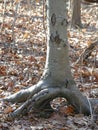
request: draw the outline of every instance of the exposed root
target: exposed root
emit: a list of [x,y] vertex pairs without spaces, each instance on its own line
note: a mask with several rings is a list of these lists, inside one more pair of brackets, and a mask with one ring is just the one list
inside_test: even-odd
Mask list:
[[[46,89],[39,92],[39,93],[34,95],[30,100],[29,98],[26,102],[22,103],[24,104],[22,105],[12,113],[10,113],[8,117],[11,119],[12,118],[13,119],[21,116],[27,113],[29,113],[27,112],[36,108],[42,108],[40,109],[44,108],[48,108],[47,107],[47,103],[48,105],[52,99],[53,95],[50,95],[53,93],[48,93],[48,89]],[[43,103],[45,105],[41,106],[40,106],[42,103],[43,102],[48,100],[45,99],[48,99],[49,97],[48,103],[46,102],[46,104],[44,103]]]
[[18,103],[26,101],[29,96],[31,93],[27,88],[26,90],[22,90],[18,92],[7,97],[3,99],[3,101],[12,102],[12,103],[17,102]]
[[[49,86],[49,84],[45,82],[41,82],[36,85],[33,88],[33,86],[25,90],[23,90],[11,96],[4,99],[4,101],[18,102],[23,101],[21,102],[25,101],[20,107],[13,112],[8,115],[8,119],[12,119],[23,116],[24,115],[30,112],[35,111],[35,109],[41,111],[40,114],[42,114],[43,109],[44,111],[45,112],[46,110],[46,113],[51,112],[49,113],[53,112],[53,111],[50,105],[50,101],[51,101],[57,97],[62,97],[66,98],[69,103],[75,108],[77,112],[83,113],[87,115],[91,114],[90,113],[90,107],[87,98],[81,94],[81,93],[76,87],[73,81],[68,81],[67,85],[63,86]],[[98,100],[90,100],[93,109],[93,105],[98,104]],[[47,115],[45,113],[43,115]]]
[[[4,101],[9,101],[13,102],[17,101],[17,98],[19,102],[20,101],[22,100],[19,98],[26,96],[27,100],[17,109],[13,112],[9,114],[7,118],[10,119],[10,120],[24,115],[30,111],[31,111],[36,108],[37,109],[45,109],[45,111],[52,111],[52,109],[50,105],[50,101],[56,97],[60,95],[60,88],[47,88],[46,85],[42,87],[42,86],[39,87],[40,86],[36,85],[36,89],[34,85],[35,90],[31,88],[33,90],[33,92],[28,90],[30,89],[30,88],[28,89],[24,91],[24,90],[17,93],[11,96],[4,99]],[[29,97],[28,99],[27,96],[29,93],[32,94]],[[27,95],[25,94],[27,93]],[[38,90],[37,88],[38,87]],[[36,91],[37,90],[39,91]],[[22,95],[19,95],[20,94]]]
[[[3,101],[12,102],[12,103],[20,103],[26,101],[27,99],[31,98],[34,94],[38,93],[40,90],[42,90],[42,89],[45,88],[46,85],[45,85],[45,83],[41,81],[41,82],[39,82],[39,83],[26,89],[21,90],[18,92],[17,93],[13,94],[3,99]],[[44,87],[42,88],[42,87]],[[2,100],[2,99],[1,100]]]
[[35,86],[33,86],[32,86],[30,91],[30,88],[22,90],[18,92],[7,97],[2,100],[5,101],[6,101],[14,103],[15,102],[20,103],[25,101],[30,98],[31,94],[34,93],[34,94],[36,93],[31,91],[33,87],[35,88]]

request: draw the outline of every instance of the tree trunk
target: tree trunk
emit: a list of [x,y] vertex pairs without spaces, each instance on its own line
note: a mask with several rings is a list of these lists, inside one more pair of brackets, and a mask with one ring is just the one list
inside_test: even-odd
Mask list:
[[47,0],[47,28],[48,26],[47,35],[47,55],[45,69],[43,75],[40,80],[37,84],[25,90],[21,90],[21,91],[11,96],[4,99],[4,101],[17,102],[24,102],[22,106],[19,107],[19,108],[9,115],[9,118],[14,118],[25,113],[34,108],[39,109],[47,109],[47,108],[51,109],[50,102],[52,100],[57,97],[62,97],[66,98],[69,103],[75,108],[77,112],[80,112],[86,114],[90,114],[90,108],[89,103],[86,97],[82,95],[76,86],[71,74],[71,71],[69,63],[68,47],[67,34],[67,15],[66,4],[66,0]]
[[72,15],[71,26],[76,28],[81,27],[82,27],[81,20],[81,0],[72,0]]
[[83,1],[94,3],[98,3],[98,0],[85,0]]

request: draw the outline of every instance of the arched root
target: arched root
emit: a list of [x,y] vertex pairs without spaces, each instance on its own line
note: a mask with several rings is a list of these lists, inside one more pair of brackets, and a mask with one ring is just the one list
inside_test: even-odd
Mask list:
[[13,119],[23,115],[27,113],[29,113],[27,112],[36,108],[37,109],[41,109],[39,110],[44,109],[46,110],[49,111],[47,110],[52,111],[48,109],[50,109],[51,108],[49,104],[50,104],[50,101],[59,95],[60,95],[60,89],[58,88],[48,88],[50,89],[46,89],[42,90],[34,95],[35,96],[31,96],[33,97],[27,100],[27,101],[22,104],[24,105],[22,105],[17,109],[13,112],[8,115],[9,120],[10,119]]
[[[45,82],[41,82],[36,85],[25,90],[19,92],[15,94],[10,97],[8,97],[3,100],[8,101],[14,102],[18,100],[18,102],[23,101],[25,101],[20,107],[13,112],[8,115],[9,120],[10,119],[13,119],[17,117],[19,117],[27,113],[36,109],[39,110],[44,110],[48,111],[48,109],[50,109],[49,111],[51,111],[52,110],[50,105],[50,101],[57,97],[62,97],[66,98],[69,103],[75,108],[77,112],[82,113],[86,115],[92,114],[91,113],[90,109],[91,110],[89,102],[91,103],[92,110],[95,107],[92,107],[96,104],[98,104],[98,100],[96,98],[96,102],[94,99],[92,100],[87,101],[89,100],[84,96],[81,93],[76,87],[75,84],[70,81],[70,82],[66,83],[68,84],[64,86],[52,86]],[[25,100],[22,99],[24,98]]]
[[44,88],[48,86],[42,81],[39,82],[39,83],[26,89],[21,90],[18,92],[7,97],[3,99],[0,100],[3,101],[1,100],[14,103],[20,103],[25,101],[30,98],[35,94],[37,93]]

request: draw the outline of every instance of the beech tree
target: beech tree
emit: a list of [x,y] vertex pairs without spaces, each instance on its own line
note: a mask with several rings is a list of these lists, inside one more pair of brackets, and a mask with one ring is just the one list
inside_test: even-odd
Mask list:
[[9,115],[9,118],[14,119],[14,118],[24,114],[30,110],[36,109],[41,110],[52,110],[50,103],[50,101],[51,101],[57,97],[63,97],[74,107],[77,112],[89,115],[91,111],[91,107],[98,102],[97,100],[89,99],[88,99],[84,96],[82,94],[76,86],[75,82],[71,74],[71,70],[69,62],[69,56],[68,52],[69,52],[68,48],[67,31],[67,24],[68,26],[67,17],[67,12],[66,5],[67,0],[47,0],[47,48],[47,52],[45,68],[42,76],[39,82],[36,84],[26,89],[19,91],[19,92],[7,97],[2,100],[14,103],[16,102],[18,103],[22,102],[22,105]]

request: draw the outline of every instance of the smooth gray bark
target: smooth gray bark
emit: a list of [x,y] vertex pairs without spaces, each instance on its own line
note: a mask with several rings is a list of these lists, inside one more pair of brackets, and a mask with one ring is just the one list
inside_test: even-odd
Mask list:
[[57,85],[59,83],[57,82],[64,83],[65,83],[66,79],[65,78],[67,73],[67,79],[73,80],[72,79],[69,62],[68,50],[67,33],[67,25],[66,8],[66,1],[64,0],[56,1],[58,0],[51,0],[46,4],[48,5],[47,16],[47,24],[48,28],[47,35],[47,55],[45,68],[44,75],[48,75],[48,81],[49,79],[52,81],[52,85],[53,83]]

